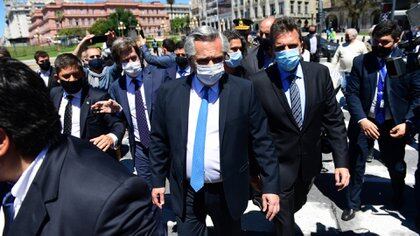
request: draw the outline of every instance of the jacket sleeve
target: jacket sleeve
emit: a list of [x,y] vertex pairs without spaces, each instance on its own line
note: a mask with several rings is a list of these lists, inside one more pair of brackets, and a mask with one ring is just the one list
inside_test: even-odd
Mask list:
[[361,72],[363,65],[362,61],[360,56],[354,59],[352,69],[350,75],[347,79],[347,84],[345,96],[348,107],[349,112],[353,119],[357,122],[367,117],[364,111],[360,98],[360,89],[361,89],[360,85],[362,78],[362,72]]
[[166,117],[165,110],[165,85],[162,85],[159,91],[158,89],[156,102],[154,108],[152,119],[151,134],[151,142],[149,150],[151,151],[149,153],[151,165],[152,179],[152,183],[153,187],[165,187],[165,179],[168,173],[169,163],[169,144],[166,126],[165,117]]
[[[122,119],[121,115],[117,113],[118,114],[104,114],[103,118],[105,121],[108,127],[109,131],[109,133],[113,133],[118,139],[118,144],[121,144],[121,142],[123,138],[125,132],[126,126],[125,120]],[[100,98],[101,101],[105,101],[111,98],[110,94],[106,94]]]
[[407,75],[406,75],[410,81],[409,83],[410,97],[410,107],[405,117],[406,120],[413,121],[414,119],[414,115],[413,111],[415,108],[420,106],[420,71],[418,70],[416,71],[411,73]]
[[149,189],[145,182],[139,178],[134,176],[129,178],[114,190],[105,203],[97,219],[94,232],[94,235],[159,235],[157,230],[159,227],[161,217],[160,216],[160,212],[156,207],[152,205],[151,198],[151,194]]
[[326,94],[325,109],[323,114],[322,125],[326,130],[330,143],[332,143],[332,151],[335,167],[336,168],[348,168],[348,149],[347,136],[346,129],[344,121],[344,115],[337,102],[332,82],[327,68],[326,67],[321,75],[324,77],[325,93]]
[[141,49],[143,54],[144,59],[148,64],[160,67],[167,68],[174,65],[175,62],[173,58],[168,55],[158,56],[152,55],[146,45],[143,45]]
[[268,133],[268,123],[266,115],[261,105],[256,96],[253,86],[251,84],[251,95],[249,107],[250,111],[249,117],[250,121],[250,130],[253,150],[255,155],[255,158],[258,163],[263,185],[262,190],[263,193],[269,193],[278,194],[280,191],[279,187],[280,183],[279,176],[279,170],[278,157],[272,140]]

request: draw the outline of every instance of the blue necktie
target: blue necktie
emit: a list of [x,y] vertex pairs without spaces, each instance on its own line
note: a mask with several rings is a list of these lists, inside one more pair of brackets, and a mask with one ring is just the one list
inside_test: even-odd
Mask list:
[[296,83],[296,76],[292,75],[294,76],[289,77],[290,81],[291,81],[290,86],[290,94],[291,108],[293,116],[300,130],[301,129],[302,129],[303,120],[302,113],[301,102],[300,98],[300,94],[299,89]]
[[206,135],[207,118],[208,110],[208,93],[209,87],[203,87],[201,94],[202,99],[198,117],[195,135],[193,155],[190,184],[194,191],[198,192],[204,185],[204,158]]
[[378,124],[383,124],[385,121],[385,106],[381,105],[383,100],[384,100],[384,94],[385,82],[387,74],[387,71],[384,60],[380,60],[380,67],[378,79],[377,92],[377,96],[375,108],[375,119]]
[[2,207],[4,212],[5,222],[4,228],[3,231],[3,235],[7,235],[7,233],[9,230],[14,219],[14,202],[15,198],[13,196],[9,191],[3,198],[2,203]]
[[150,144],[150,131],[147,122],[146,117],[146,113],[140,87],[141,87],[141,82],[137,80],[132,80],[135,85],[135,97],[136,117],[137,123],[140,140],[144,147],[148,148]]

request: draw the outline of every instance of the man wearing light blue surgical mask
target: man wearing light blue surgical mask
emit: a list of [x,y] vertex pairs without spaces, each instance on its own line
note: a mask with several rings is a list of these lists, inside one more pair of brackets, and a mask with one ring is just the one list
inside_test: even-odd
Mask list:
[[257,96],[261,102],[268,117],[270,131],[279,154],[280,184],[280,194],[282,209],[277,216],[277,235],[294,235],[294,213],[304,205],[315,176],[320,173],[322,162],[320,134],[323,127],[328,133],[327,139],[331,144],[335,167],[335,184],[339,191],[348,185],[349,179],[346,131],[342,112],[337,103],[328,68],[317,63],[302,61],[300,54],[302,43],[301,33],[293,18],[285,17],[277,20],[272,26],[270,30],[273,53],[275,57],[275,63],[251,77]]
[[225,69],[226,73],[234,75],[240,77],[244,77],[245,73],[245,69],[243,68],[242,63],[243,59],[246,54],[246,44],[245,40],[240,34],[240,33],[235,30],[228,30],[224,32],[223,33],[229,41],[230,49],[228,53],[228,58],[225,62]]

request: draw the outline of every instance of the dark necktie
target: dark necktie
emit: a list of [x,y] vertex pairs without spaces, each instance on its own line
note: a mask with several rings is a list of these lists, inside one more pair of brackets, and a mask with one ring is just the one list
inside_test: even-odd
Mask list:
[[64,121],[63,134],[67,135],[71,135],[72,123],[72,99],[75,98],[71,95],[67,95],[66,98],[68,101],[68,102],[65,108]]
[[301,104],[300,95],[299,89],[296,83],[296,75],[295,77],[294,75],[289,77],[290,83],[290,96],[291,108],[293,116],[300,130],[302,127],[303,121]]
[[203,87],[201,94],[202,101],[201,103],[197,121],[197,125],[196,127],[194,144],[192,165],[191,172],[190,184],[196,193],[204,186],[204,180],[205,176],[204,167],[204,157],[206,138],[207,115],[208,113],[208,93],[209,87]]
[[150,144],[150,131],[148,126],[146,117],[146,113],[140,87],[141,87],[141,82],[137,80],[132,80],[135,85],[135,98],[136,116],[137,124],[141,143],[145,146],[144,147],[148,148]]
[[3,231],[3,235],[7,235],[8,232],[14,219],[14,202],[15,198],[13,196],[9,191],[3,198],[2,202],[2,206],[4,214],[5,220],[4,224],[5,223]]
[[383,124],[385,121],[385,117],[384,94],[385,82],[387,74],[387,71],[384,60],[382,60],[378,63],[380,64],[380,68],[379,72],[377,90],[377,95],[375,109],[375,119],[378,124]]

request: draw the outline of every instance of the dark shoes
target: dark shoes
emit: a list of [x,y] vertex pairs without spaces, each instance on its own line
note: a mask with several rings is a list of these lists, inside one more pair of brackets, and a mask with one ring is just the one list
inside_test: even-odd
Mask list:
[[351,220],[355,217],[356,211],[357,210],[351,209],[347,209],[343,211],[341,218],[343,221],[347,221]]

